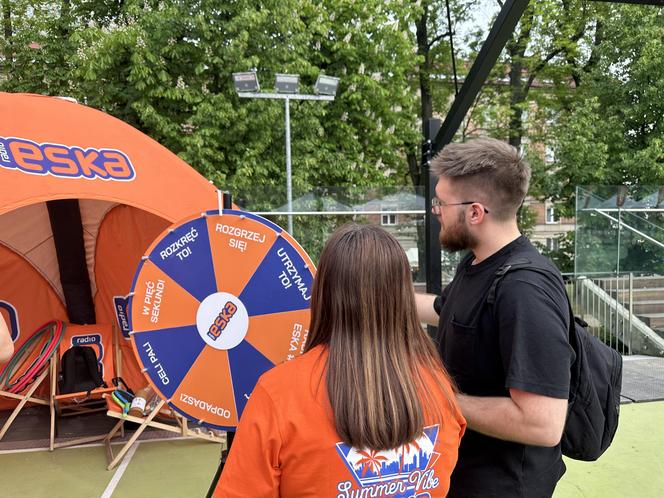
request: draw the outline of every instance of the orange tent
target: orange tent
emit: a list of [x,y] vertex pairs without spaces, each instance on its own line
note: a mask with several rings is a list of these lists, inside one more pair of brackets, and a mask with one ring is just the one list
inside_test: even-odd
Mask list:
[[[130,347],[126,311],[126,299],[141,256],[156,236],[174,221],[217,207],[217,189],[178,157],[133,127],[99,111],[59,98],[34,95],[0,93],[0,202],[0,311],[9,325],[18,348],[40,324],[55,318],[78,324],[116,324],[122,332],[123,376],[130,385],[140,386],[146,383],[138,368]],[[0,410],[13,403],[2,400]]]

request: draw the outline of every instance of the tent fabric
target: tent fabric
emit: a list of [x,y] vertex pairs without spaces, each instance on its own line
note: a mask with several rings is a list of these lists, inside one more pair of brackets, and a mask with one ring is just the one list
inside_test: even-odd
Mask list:
[[36,269],[51,286],[61,300],[65,300],[59,278],[59,272],[49,218],[45,203],[39,203],[20,208],[0,216],[0,243],[22,256],[27,261]]
[[[20,208],[6,213],[0,216],[0,243],[20,254],[33,265],[51,285],[59,297],[64,301],[64,296],[59,276],[59,270],[48,212],[45,203],[39,203]],[[96,292],[96,285],[94,275],[94,258],[97,234],[100,222],[109,210],[118,205],[107,201],[89,200],[81,199],[79,205],[83,225],[86,260],[91,282],[91,291],[94,296]]]
[[[97,324],[111,324],[119,320],[113,306],[115,296],[126,296],[142,252],[157,234],[173,222],[218,207],[217,190],[211,183],[171,152],[133,127],[102,112],[58,98],[26,94],[0,93],[0,169],[0,310],[17,337],[16,346],[20,347],[27,334],[46,321],[54,319],[70,322],[64,303],[64,295],[47,202],[64,199],[78,199],[83,238],[84,265],[89,276]],[[133,355],[123,348],[125,370],[132,370]],[[16,402],[0,400],[0,410]]]
[[5,117],[0,123],[0,214],[28,205],[55,199],[97,199],[135,206],[171,221],[208,209],[215,209],[217,201],[215,187],[178,157],[159,144],[128,124],[94,109],[57,98],[26,94],[12,94],[0,92],[0,115]]
[[100,226],[96,245],[95,272],[98,289],[95,298],[95,309],[98,323],[114,323],[118,326],[122,359],[122,377],[132,389],[136,390],[147,384],[133,353],[130,338],[126,310],[127,301],[134,275],[141,258],[151,243],[170,223],[164,219],[130,206],[117,206],[106,215]]

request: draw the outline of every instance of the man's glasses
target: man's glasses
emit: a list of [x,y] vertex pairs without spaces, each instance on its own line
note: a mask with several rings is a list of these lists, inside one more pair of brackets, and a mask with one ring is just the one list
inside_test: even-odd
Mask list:
[[[467,201],[456,203],[445,203],[435,197],[431,199],[431,210],[434,215],[440,215],[442,208],[447,206],[464,205],[470,205],[475,203],[482,204],[475,201]],[[482,205],[483,210],[487,214],[489,214],[489,210],[484,206]]]

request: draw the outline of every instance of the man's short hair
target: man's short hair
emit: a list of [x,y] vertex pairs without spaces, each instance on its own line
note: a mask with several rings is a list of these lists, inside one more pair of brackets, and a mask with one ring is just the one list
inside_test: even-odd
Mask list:
[[431,161],[431,172],[438,177],[445,177],[451,180],[455,187],[460,189],[465,196],[474,196],[463,201],[476,201],[484,203],[497,220],[504,221],[514,218],[528,191],[531,173],[530,166],[522,157],[516,148],[502,141],[489,138],[481,138],[462,143],[449,144]]

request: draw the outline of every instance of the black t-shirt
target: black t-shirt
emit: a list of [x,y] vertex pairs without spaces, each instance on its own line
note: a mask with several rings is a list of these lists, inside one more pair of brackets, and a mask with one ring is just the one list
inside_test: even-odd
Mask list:
[[[454,278],[433,305],[440,316],[437,340],[442,360],[462,393],[477,396],[509,396],[509,387],[550,397],[568,399],[572,353],[568,340],[569,311],[563,281],[558,270],[532,246],[526,237],[521,236],[479,264],[473,265],[474,255],[470,252],[459,264]],[[560,446],[547,448],[500,440],[468,430],[461,441],[458,463],[452,475],[449,497],[522,497],[527,498],[550,497],[558,480],[565,471]],[[497,271],[510,256],[525,255],[531,260],[551,268],[551,276],[524,269],[515,270],[506,274],[497,288],[495,304],[486,304],[487,294]]]

